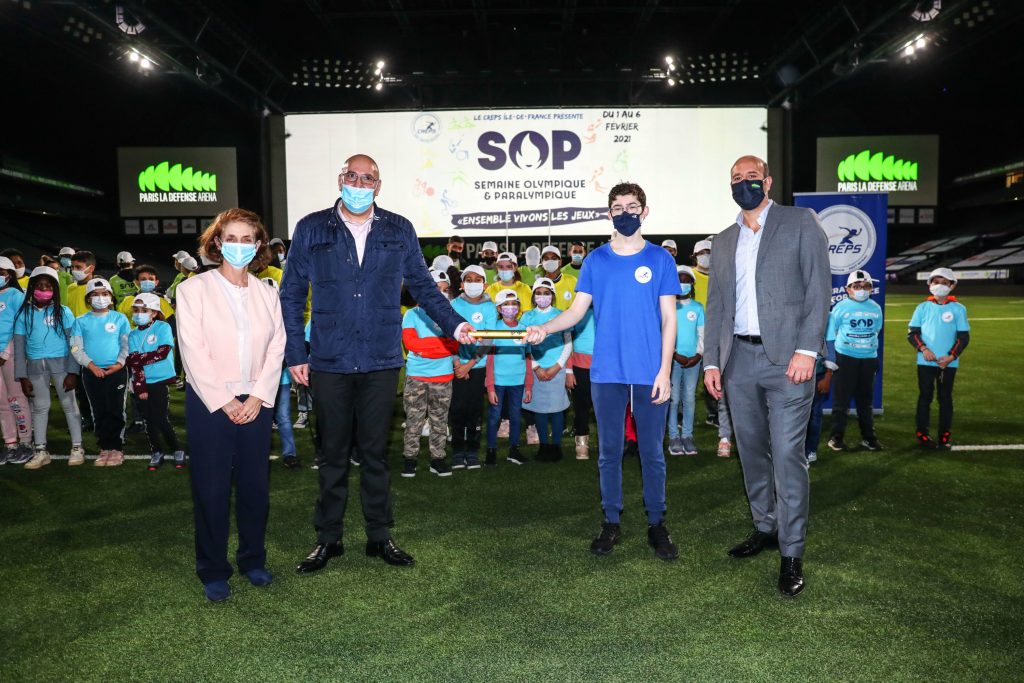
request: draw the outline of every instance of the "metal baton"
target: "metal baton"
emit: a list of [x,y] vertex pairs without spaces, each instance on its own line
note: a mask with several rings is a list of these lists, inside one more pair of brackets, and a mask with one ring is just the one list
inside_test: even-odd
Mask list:
[[468,333],[470,336],[480,339],[520,339],[526,337],[527,330],[476,330]]

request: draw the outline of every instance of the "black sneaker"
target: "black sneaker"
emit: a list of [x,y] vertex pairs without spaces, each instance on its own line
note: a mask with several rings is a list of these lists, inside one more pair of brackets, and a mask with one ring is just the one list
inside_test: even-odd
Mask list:
[[624,448],[623,457],[637,457],[639,454],[638,442],[634,440],[627,440]]
[[522,454],[517,446],[511,446],[507,456],[507,460],[512,463],[518,465],[523,465],[528,462],[528,458]]
[[485,464],[488,468],[493,468],[497,467],[497,449],[493,448],[486,449]]
[[927,450],[935,450],[939,445],[933,440],[927,432],[917,431],[916,436],[920,448]]
[[590,548],[591,552],[597,555],[607,555],[613,552],[614,546],[619,543],[621,536],[621,528],[619,523],[614,523],[603,521],[600,535],[592,541]]
[[164,455],[160,452],[156,452],[151,455],[151,458],[148,464],[148,471],[154,471],[158,469],[162,464]]
[[355,455],[351,455],[350,458],[350,464],[357,467],[361,466],[362,462],[362,458]]
[[650,546],[654,548],[656,556],[660,559],[665,560],[673,560],[678,558],[678,547],[673,543],[668,531],[663,522],[658,523],[648,526],[648,542]]
[[829,448],[835,451],[844,451],[848,449],[842,437],[840,436],[833,436],[828,442],[827,444]]
[[290,456],[286,456],[282,458],[282,463],[284,467],[292,471],[298,471],[300,468],[300,464],[299,460],[296,456],[292,455]]
[[452,476],[452,471],[447,462],[443,457],[438,459],[432,459],[429,468],[430,472],[440,477],[448,477]]
[[718,417],[708,416],[705,423],[708,426],[718,429],[720,427]]
[[467,470],[477,470],[481,468],[476,451],[466,454],[465,462],[465,466]]
[[873,437],[869,439],[863,439],[860,445],[864,448],[869,451],[879,451],[883,450],[883,446],[880,443],[876,437]]
[[466,454],[459,452],[455,452],[453,456],[451,468],[452,470],[459,469],[466,469]]
[[139,434],[145,432],[145,423],[140,421],[136,421],[130,426],[126,430],[126,434]]
[[416,475],[417,463],[416,459],[404,458],[404,464],[401,476],[405,478],[414,478]]
[[315,456],[310,466],[312,470],[319,470],[321,464],[321,460],[320,456]]
[[937,448],[940,450],[951,450],[951,437],[950,432],[944,432],[940,435],[940,439]]

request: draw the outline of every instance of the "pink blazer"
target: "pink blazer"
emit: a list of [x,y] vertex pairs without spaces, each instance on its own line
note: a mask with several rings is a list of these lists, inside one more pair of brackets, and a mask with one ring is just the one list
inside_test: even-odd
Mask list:
[[[227,388],[227,382],[240,382],[238,350],[232,311],[213,270],[183,280],[176,290],[176,314],[179,351],[189,384],[198,395],[211,413],[221,409],[236,396]],[[249,273],[248,310],[252,348],[251,380],[253,387],[251,394],[261,399],[265,407],[274,407],[281,378],[286,337],[279,299],[275,290]]]

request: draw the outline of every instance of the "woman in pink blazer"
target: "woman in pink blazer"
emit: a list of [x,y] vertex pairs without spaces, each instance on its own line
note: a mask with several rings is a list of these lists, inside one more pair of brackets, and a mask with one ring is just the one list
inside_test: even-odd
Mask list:
[[286,338],[278,295],[249,272],[252,267],[261,270],[271,258],[267,233],[256,213],[236,208],[220,213],[200,237],[200,253],[220,266],[185,280],[176,289],[179,350],[186,374],[186,425],[191,456],[191,475],[195,520],[196,570],[208,599],[219,603],[230,596],[229,578],[233,570],[227,558],[231,487],[235,480],[236,516],[239,539],[236,561],[240,572],[255,586],[267,586],[273,578],[266,568],[265,532],[269,505],[269,459],[274,401],[277,397]]

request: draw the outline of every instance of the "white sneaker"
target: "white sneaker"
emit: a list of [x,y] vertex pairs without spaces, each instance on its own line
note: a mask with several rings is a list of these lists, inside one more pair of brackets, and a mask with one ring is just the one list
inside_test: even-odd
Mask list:
[[540,443],[539,434],[537,429],[535,425],[528,426],[526,431],[527,441],[527,445],[537,445]]
[[729,440],[724,438],[720,439],[717,451],[717,457],[727,458],[731,456],[731,444]]
[[85,453],[84,449],[80,444],[71,448],[68,464],[70,466],[75,466],[82,465],[85,461]]
[[812,452],[808,454],[807,455],[807,461],[809,464],[814,462],[818,459],[817,458],[816,452]]
[[500,421],[499,427],[497,433],[497,438],[509,438],[510,426],[509,420],[505,419]]
[[429,437],[430,435],[430,427],[429,423],[425,423],[421,431],[421,436],[424,437]]
[[52,460],[50,455],[44,446],[42,447],[37,447],[32,458],[24,465],[25,469],[34,470],[50,464]]
[[589,459],[589,436],[585,435],[583,436],[575,436],[575,454],[577,460],[585,460]]

